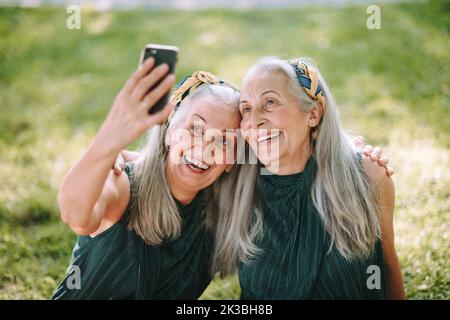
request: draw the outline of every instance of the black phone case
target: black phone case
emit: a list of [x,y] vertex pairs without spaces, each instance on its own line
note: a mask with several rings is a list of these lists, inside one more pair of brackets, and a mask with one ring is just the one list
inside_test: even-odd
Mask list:
[[[154,57],[155,61],[155,66],[165,63],[167,63],[169,67],[168,73],[173,74],[175,73],[175,67],[177,60],[177,51],[170,50],[158,48],[147,47],[145,50],[142,61],[143,62],[150,57]],[[160,99],[153,107],[149,109],[149,114],[154,114],[162,110],[168,102],[170,94],[170,91]],[[158,85],[156,83],[155,87]]]

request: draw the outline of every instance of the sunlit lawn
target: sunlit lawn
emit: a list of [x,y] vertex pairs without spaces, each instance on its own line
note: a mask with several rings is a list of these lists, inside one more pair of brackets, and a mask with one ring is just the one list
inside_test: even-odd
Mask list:
[[[208,70],[239,84],[245,71],[258,57],[269,55],[285,57],[310,56],[318,63],[334,92],[347,128],[366,137],[368,143],[384,146],[395,171],[397,206],[395,215],[396,239],[408,296],[415,299],[449,298],[450,263],[449,258],[450,169],[449,54],[449,5],[439,1],[430,5],[425,3],[389,5],[382,6],[382,30],[366,29],[366,7],[303,8],[268,11],[214,11],[191,12],[169,11],[159,12],[137,11],[97,13],[86,10],[82,12],[82,30],[69,30],[65,28],[66,13],[64,9],[0,9],[0,298],[20,299],[27,298],[47,299],[63,276],[68,263],[75,236],[59,219],[55,200],[58,186],[64,173],[93,136],[110,107],[116,93],[137,64],[141,47],[148,42],[174,44],[180,48],[177,78],[198,69]],[[236,276],[229,279],[214,281],[202,297],[208,299],[234,299],[239,297],[239,284]]]

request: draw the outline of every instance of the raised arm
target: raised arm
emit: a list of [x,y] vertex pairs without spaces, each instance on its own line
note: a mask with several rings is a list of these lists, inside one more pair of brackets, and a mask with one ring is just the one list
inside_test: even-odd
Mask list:
[[[135,140],[150,127],[156,124],[161,123],[167,118],[173,106],[167,106],[161,111],[153,115],[148,115],[148,110],[165,94],[169,91],[174,82],[174,75],[167,75],[168,69],[167,65],[162,65],[154,68],[154,60],[150,58],[136,70],[118,94],[108,115],[95,137],[83,154],[72,166],[66,175],[60,188],[57,200],[62,220],[66,223],[78,234],[85,235],[96,233],[105,220],[112,222],[119,220],[128,202],[129,194],[129,188],[127,176],[115,177],[112,170],[117,154]],[[159,83],[156,87],[152,87]]]

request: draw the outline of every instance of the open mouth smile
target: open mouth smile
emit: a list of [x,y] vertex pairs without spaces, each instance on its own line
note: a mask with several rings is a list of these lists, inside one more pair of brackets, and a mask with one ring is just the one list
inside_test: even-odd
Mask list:
[[259,137],[258,137],[257,141],[258,143],[265,142],[269,142],[273,140],[271,139],[277,139],[280,134],[279,130],[278,132],[272,133],[272,134]]
[[184,161],[186,165],[197,173],[198,173],[199,170],[200,172],[208,170],[210,167],[210,165],[208,165],[205,163],[192,158],[186,155],[184,155]]

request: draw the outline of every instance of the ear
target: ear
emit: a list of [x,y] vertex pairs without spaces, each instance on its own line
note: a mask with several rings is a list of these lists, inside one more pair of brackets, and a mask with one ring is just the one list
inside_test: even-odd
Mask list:
[[323,107],[321,103],[322,102],[317,101],[315,104],[315,105],[309,112],[308,125],[312,128],[316,127],[319,125],[323,115]]

